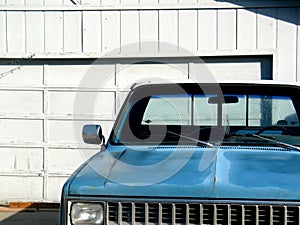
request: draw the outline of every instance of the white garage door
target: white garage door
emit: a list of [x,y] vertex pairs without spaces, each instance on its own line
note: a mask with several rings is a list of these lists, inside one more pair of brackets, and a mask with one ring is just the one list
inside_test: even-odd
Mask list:
[[[111,127],[129,86],[138,79],[163,78],[169,80],[180,80],[195,77],[206,78],[209,73],[217,78],[250,79],[272,79],[272,61],[270,57],[207,57],[203,59],[205,65],[198,60],[192,59],[174,59],[102,60],[91,67],[93,60],[2,60],[0,67],[0,175],[1,182],[0,191],[0,202],[19,201],[59,201],[61,188],[68,176],[88,157],[97,151],[97,146],[83,144],[81,138],[81,128],[83,124],[96,122],[102,124],[106,138]],[[82,147],[88,149],[81,152]]]

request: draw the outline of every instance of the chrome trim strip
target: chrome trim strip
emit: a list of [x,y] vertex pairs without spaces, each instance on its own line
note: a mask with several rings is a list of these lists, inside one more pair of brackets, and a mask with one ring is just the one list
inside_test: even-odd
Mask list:
[[120,225],[122,221],[122,207],[121,202],[118,202],[118,215],[117,216],[118,220],[117,218],[118,222],[118,225]]
[[241,205],[242,213],[241,212],[242,221],[242,225],[245,225],[245,209],[244,205]]
[[148,203],[145,203],[145,225],[146,225],[150,224],[148,223],[149,221],[149,207]]
[[231,217],[229,216],[231,211],[230,205],[228,203],[227,205],[227,210],[228,220],[228,224],[231,224]]
[[186,212],[185,214],[186,220],[186,225],[189,225],[189,219],[190,219],[189,215],[190,209],[189,204],[185,204],[185,208]]
[[200,224],[203,224],[203,206],[204,205],[200,204]]
[[296,206],[300,206],[300,200],[298,201],[284,201],[278,200],[280,201],[270,200],[263,201],[261,200],[236,200],[228,199],[230,200],[216,199],[192,199],[184,198],[186,199],[177,198],[179,199],[159,198],[136,198],[130,197],[126,198],[122,197],[115,196],[117,197],[81,197],[71,196],[65,198],[66,202],[69,201],[80,201],[103,202],[130,202],[143,203],[147,202],[147,203],[151,202],[170,203],[180,203],[184,204],[186,203],[190,204],[192,203],[205,204],[209,204],[238,205],[266,205],[264,206],[273,205],[283,205]]
[[255,211],[256,214],[255,215],[256,219],[255,217],[256,222],[256,225],[259,225],[259,209],[258,205],[256,205],[255,209],[256,213]]
[[270,216],[269,221],[270,219],[270,224],[273,225],[273,208],[270,204]]
[[287,225],[287,206],[284,206],[284,225]]
[[106,218],[104,218],[105,224],[108,224],[109,216],[109,212],[108,214],[109,210],[109,206],[107,203],[105,207],[104,206]]
[[161,225],[162,225],[162,206],[160,202],[158,205],[158,224]]
[[214,212],[213,223],[215,225],[217,225],[217,205],[215,204],[214,203],[213,208]]
[[172,225],[175,225],[176,223],[176,208],[175,203],[172,203]]
[[135,219],[136,212],[135,208],[135,204],[133,202],[131,203],[132,207],[131,215],[132,219],[132,225],[135,225],[136,217]]

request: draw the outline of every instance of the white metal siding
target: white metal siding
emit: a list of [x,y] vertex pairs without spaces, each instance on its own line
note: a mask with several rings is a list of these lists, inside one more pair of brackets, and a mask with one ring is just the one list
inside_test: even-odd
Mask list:
[[[12,54],[22,58],[34,53],[36,58],[40,56],[46,57],[50,56],[65,57],[69,54],[80,54],[86,57],[90,54],[102,56],[113,51],[117,54],[139,53],[140,55],[170,52],[174,53],[179,52],[184,48],[197,55],[215,54],[237,54],[246,55],[250,53],[255,55],[255,51],[271,51],[276,58],[277,73],[274,78],[278,80],[296,81],[299,77],[297,64],[299,48],[298,38],[299,20],[299,8],[290,8],[226,9],[156,10],[117,10],[109,11],[89,10],[67,11],[56,10],[36,11],[0,11],[0,55]],[[171,46],[165,45],[165,42],[172,44]],[[144,42],[153,42],[151,44]]]
[[[73,0],[81,4],[76,6],[68,0],[0,0],[0,165],[0,201],[59,201],[61,186],[71,172],[93,153],[97,151],[97,146],[84,145],[80,137],[81,125],[95,121],[102,124],[106,138],[126,93],[124,88],[137,79],[156,77],[168,79],[183,79],[199,75],[203,78],[207,75],[206,71],[213,73],[215,77],[249,79],[271,78],[268,71],[273,70],[273,78],[279,80],[298,81],[300,74],[300,47],[299,8],[276,6],[274,1],[252,1],[253,7],[244,7],[236,3],[194,0],[185,1],[169,0],[149,0],[145,1],[131,0]],[[203,69],[203,64],[195,63],[193,58],[188,57],[195,56],[240,56],[246,60],[240,61],[211,61]],[[142,61],[165,61],[169,64],[138,64],[129,66],[130,61],[127,57]],[[99,88],[103,86],[99,82],[99,76],[107,76],[111,78],[100,95]],[[102,63],[93,66],[92,71],[89,65],[94,57],[100,57]],[[78,95],[87,100],[81,108],[75,105]],[[273,63],[262,66],[262,61],[265,56],[269,59],[273,58]],[[89,104],[95,105],[92,111],[85,108]],[[257,57],[256,61],[247,60],[248,56]],[[96,93],[100,96],[96,101],[91,103]],[[92,82],[83,82],[83,78]],[[80,151],[84,147],[88,150]]]

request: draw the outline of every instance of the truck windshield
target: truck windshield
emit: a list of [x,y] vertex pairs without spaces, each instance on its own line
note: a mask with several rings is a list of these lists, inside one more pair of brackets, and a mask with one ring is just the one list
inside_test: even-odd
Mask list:
[[[247,126],[267,126],[279,124],[284,125],[299,125],[299,122],[297,114],[291,98],[286,96],[246,95],[237,95],[229,96],[236,98],[236,102],[230,103],[222,103],[219,107],[217,103],[210,103],[210,99],[215,98],[217,100],[218,96],[195,95],[191,96],[170,96],[169,95],[151,96],[145,110],[141,122],[142,125],[187,125],[210,126],[217,126],[218,108],[222,106],[222,125]],[[224,98],[228,97],[225,94]]]
[[[300,132],[298,111],[297,107],[300,103],[291,96],[282,94],[258,93],[253,92],[249,94],[228,93],[216,94],[192,93],[186,93],[182,94],[170,93],[145,96],[140,99],[128,102],[127,107],[124,109],[123,116],[115,128],[111,141],[115,144],[190,144],[195,143],[195,139],[203,141],[221,142],[224,144],[271,144],[264,140],[248,136],[243,136],[243,134],[251,134],[259,132],[262,135],[268,135],[272,138],[276,138],[280,141],[285,141],[295,145],[300,145]],[[184,137],[191,137],[180,140],[180,134]],[[213,136],[213,130],[217,130]]]

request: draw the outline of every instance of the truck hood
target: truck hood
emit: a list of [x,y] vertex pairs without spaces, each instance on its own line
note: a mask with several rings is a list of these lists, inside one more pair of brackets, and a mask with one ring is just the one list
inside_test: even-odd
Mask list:
[[210,148],[192,146],[142,147],[131,147],[133,148],[120,147],[116,153],[111,153],[107,151],[100,152],[90,159],[73,177],[69,183],[68,190],[68,195],[93,196],[147,197],[194,198],[231,199],[300,200],[300,153],[277,147],[242,147],[226,146]]

